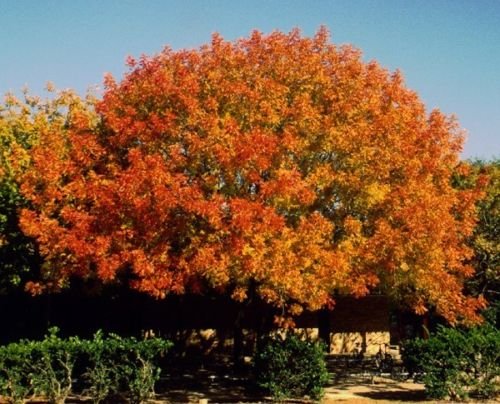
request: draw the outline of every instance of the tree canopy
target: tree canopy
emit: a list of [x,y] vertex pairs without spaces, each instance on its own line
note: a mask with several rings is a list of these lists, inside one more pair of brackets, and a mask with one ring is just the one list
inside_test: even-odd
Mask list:
[[469,245],[475,250],[471,262],[475,269],[475,275],[466,281],[466,288],[471,294],[484,296],[490,306],[490,316],[496,317],[497,324],[500,318],[500,195],[500,162],[498,158],[490,161],[478,160],[466,163],[464,176],[457,173],[454,178],[454,186],[461,189],[472,188],[481,176],[487,178],[487,184],[484,191],[484,197],[477,202],[478,212],[478,220]]
[[30,149],[37,141],[40,117],[41,109],[45,110],[43,114],[50,115],[50,105],[26,94],[23,102],[10,94],[5,97],[4,103],[0,107],[0,293],[22,288],[24,283],[36,270],[40,263],[40,259],[34,241],[23,234],[19,227],[18,209],[26,206],[26,201],[22,196],[19,190],[19,180],[30,161]]
[[455,121],[436,110],[428,113],[416,93],[406,88],[399,72],[390,73],[375,62],[364,63],[359,50],[330,43],[327,31],[322,29],[312,38],[302,37],[300,32],[262,34],[254,31],[250,37],[230,42],[215,34],[210,43],[197,49],[174,51],[166,47],[159,55],[128,60],[130,69],[121,81],[106,78],[104,96],[94,104],[71,97],[61,111],[62,119],[47,120],[36,146],[31,151],[31,165],[21,177],[21,191],[30,204],[21,214],[22,231],[37,240],[45,260],[42,280],[28,284],[31,292],[63,287],[74,277],[110,282],[127,282],[136,289],[160,298],[168,294],[215,290],[242,301],[256,296],[290,314],[333,304],[336,294],[363,296],[377,289],[423,313],[432,306],[450,321],[475,320],[484,300],[463,295],[463,282],[474,270],[464,261],[472,256],[466,242],[476,221],[475,204],[481,193],[478,188],[454,189],[451,178],[458,165],[463,133]]
[[474,252],[473,263],[476,269],[476,273],[470,283],[475,290],[477,294],[482,294],[491,302],[500,300],[500,159],[489,162],[478,161],[473,164],[474,174],[473,178],[483,174],[487,175],[489,179],[484,198],[479,202],[479,220],[474,232],[473,245]]

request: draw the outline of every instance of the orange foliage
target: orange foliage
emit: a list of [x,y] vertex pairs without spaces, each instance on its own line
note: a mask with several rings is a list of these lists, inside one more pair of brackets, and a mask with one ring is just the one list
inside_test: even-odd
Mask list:
[[390,73],[374,62],[363,63],[360,52],[349,46],[337,47],[329,42],[327,30],[321,29],[314,38],[303,38],[297,29],[288,34],[253,32],[249,38],[229,42],[214,34],[211,43],[196,50],[173,51],[167,48],[158,55],[129,61],[130,70],[120,83],[107,76],[104,97],[95,107],[71,104],[66,126],[49,127],[33,153],[33,166],[24,177],[23,191],[34,207],[22,213],[23,231],[38,239],[46,259],[46,282],[59,286],[73,276],[111,281],[126,273],[132,287],[155,296],[214,288],[242,301],[255,291],[262,299],[293,314],[331,304],[334,294],[366,295],[377,288],[423,313],[431,306],[451,321],[477,319],[476,312],[483,302],[462,295],[462,281],[472,270],[462,262],[472,254],[465,242],[475,223],[474,203],[480,193],[453,189],[449,182],[462,144],[462,132],[454,121],[435,110],[428,114],[416,94],[405,87],[400,72]]

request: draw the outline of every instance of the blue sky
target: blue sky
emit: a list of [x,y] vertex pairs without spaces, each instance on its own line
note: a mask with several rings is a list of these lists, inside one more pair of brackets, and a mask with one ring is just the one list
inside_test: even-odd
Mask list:
[[456,114],[461,124],[469,133],[462,157],[500,158],[500,0],[346,0],[340,1],[258,0],[197,0],[172,1],[164,0],[58,0],[0,0],[0,93],[19,90],[26,84],[34,94],[42,94],[46,81],[53,81],[58,88],[72,87],[82,94],[88,86],[101,84],[105,71],[120,77],[125,70],[124,61],[127,55],[154,54],[167,45],[175,49],[196,47],[209,41],[212,33],[218,31],[228,40],[246,36],[254,29],[269,32],[276,29],[287,31],[298,26],[305,35],[313,35],[320,25],[326,25],[332,33],[332,41],[338,44],[350,43],[363,50],[365,60],[375,59],[390,70],[398,68],[403,72],[408,86],[418,92],[429,109],[437,107],[447,114]]

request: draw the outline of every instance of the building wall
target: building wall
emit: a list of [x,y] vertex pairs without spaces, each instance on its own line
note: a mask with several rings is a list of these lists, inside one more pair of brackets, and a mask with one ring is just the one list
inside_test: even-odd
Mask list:
[[376,354],[384,344],[389,344],[390,340],[390,307],[387,298],[383,296],[369,296],[361,299],[345,298],[338,301],[335,309],[330,314],[331,335],[330,350],[333,353],[351,353],[360,350],[367,354]]
[[308,313],[297,320],[297,328],[296,332],[305,334],[314,339],[323,339],[329,346],[329,352],[333,354],[350,354],[356,352],[362,352],[368,355],[376,354],[383,345],[390,343],[390,308],[387,298],[383,296],[368,296],[363,298],[342,297],[337,299],[334,310],[315,313]]
[[[266,305],[242,306],[228,299],[217,297],[183,296],[160,301],[136,294],[102,297],[77,296],[70,294],[61,294],[48,297],[33,298],[25,295],[0,297],[0,319],[2,326],[0,333],[0,342],[4,343],[21,338],[40,338],[50,326],[59,326],[63,335],[91,336],[97,329],[128,335],[153,334],[175,339],[187,349],[199,350],[205,353],[224,352],[232,346],[235,333],[242,329],[243,348],[247,353],[253,349],[258,334],[273,328],[272,320],[273,314]],[[344,297],[338,298],[333,311],[307,312],[296,319],[296,331],[311,338],[324,340],[329,346],[331,353],[350,353],[362,349],[367,353],[376,353],[380,345],[389,342],[389,306],[386,299],[380,296],[370,296],[359,299]]]

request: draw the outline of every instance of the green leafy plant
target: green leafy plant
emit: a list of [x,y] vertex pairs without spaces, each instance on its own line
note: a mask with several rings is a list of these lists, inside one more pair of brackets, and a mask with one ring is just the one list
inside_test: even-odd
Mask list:
[[500,366],[500,332],[488,323],[482,326],[468,329],[460,329],[440,327],[437,332],[427,340],[419,339],[407,342],[404,347],[403,359],[410,371],[422,371],[427,395],[435,399],[448,398],[459,400],[466,399],[471,396],[486,398],[493,398],[499,394]]
[[119,391],[119,375],[114,365],[115,360],[114,355],[116,338],[114,339],[109,338],[105,339],[101,330],[94,334],[94,339],[84,341],[83,345],[85,353],[87,357],[88,364],[82,376],[84,381],[87,386],[83,392],[91,398],[93,403],[99,403],[103,401],[111,395]]
[[24,403],[26,400],[34,395],[34,386],[32,378],[31,354],[33,343],[28,341],[22,341],[18,343],[12,343],[8,345],[0,347],[0,395],[5,396],[10,403]]
[[6,396],[9,401],[15,403],[22,403],[34,396],[43,396],[51,403],[63,403],[72,390],[73,380],[73,369],[81,350],[81,341],[75,337],[67,339],[62,339],[57,335],[58,329],[54,327],[49,330],[49,334],[41,341],[29,341],[25,340],[0,347],[0,394]]
[[267,338],[261,342],[255,358],[255,371],[258,384],[277,399],[308,396],[314,399],[319,399],[323,394],[323,388],[329,378],[324,358],[324,351],[321,344],[301,339],[294,335],[289,335],[284,338],[278,336]]
[[127,352],[122,355],[123,361],[121,364],[121,376],[123,384],[127,387],[129,400],[134,403],[141,403],[155,396],[154,387],[160,376],[161,368],[155,364],[155,360],[159,355],[167,351],[171,344],[170,342],[157,338],[138,341],[133,338],[123,341]]
[[166,352],[172,345],[169,341],[158,338],[139,340],[133,337],[123,338],[115,334],[111,334],[106,337],[99,331],[94,336],[93,340],[86,341],[85,348],[89,363],[83,377],[88,385],[85,391],[92,399],[93,403],[99,403],[112,396],[123,396],[132,403],[139,403],[144,402],[154,396],[154,387],[160,376],[161,369],[156,362],[156,358]]
[[58,329],[54,326],[42,341],[36,342],[32,344],[32,355],[33,381],[36,392],[46,397],[50,403],[64,403],[68,395],[71,393],[73,385],[73,371],[75,364],[81,353],[82,347],[81,340],[77,337],[71,337],[67,339],[63,339],[57,335]]
[[82,381],[86,386],[84,393],[88,395],[94,403],[100,403],[107,399],[124,399],[132,403],[143,403],[154,396],[154,387],[160,376],[161,370],[155,360],[171,347],[171,342],[158,338],[139,340],[133,337],[123,338],[114,334],[105,337],[101,331],[97,332],[92,340],[83,340],[76,337],[64,338],[58,337],[58,328],[52,328],[42,341],[31,341],[25,340],[0,347],[0,395],[4,396],[11,403],[23,403],[34,397],[46,399],[50,403],[58,404],[64,402],[72,391],[76,381]]

